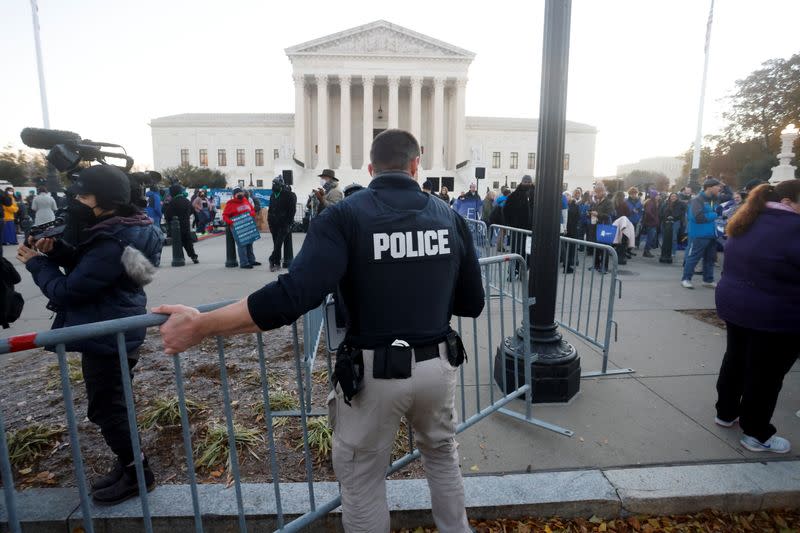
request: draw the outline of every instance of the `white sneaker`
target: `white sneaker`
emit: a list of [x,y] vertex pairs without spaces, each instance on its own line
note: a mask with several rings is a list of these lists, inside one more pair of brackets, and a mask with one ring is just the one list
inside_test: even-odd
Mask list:
[[714,281],[710,282],[704,282],[702,283],[703,287],[711,288],[715,288],[717,287],[717,283]]
[[745,435],[741,438],[740,442],[743,447],[751,451],[756,452],[788,453],[791,449],[791,445],[789,441],[782,437],[775,435],[769,438],[766,442],[762,442],[755,438],[747,435]]
[[690,280],[682,280],[681,283],[682,286],[687,289],[694,289],[694,287]]
[[731,421],[727,421],[723,420],[718,417],[715,416],[715,420],[714,418],[716,424],[722,427],[729,428],[735,425],[738,421],[738,417],[735,419]]

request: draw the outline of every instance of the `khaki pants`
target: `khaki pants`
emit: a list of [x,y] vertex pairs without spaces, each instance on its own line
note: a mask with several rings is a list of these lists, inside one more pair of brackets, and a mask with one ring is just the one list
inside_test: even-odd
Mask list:
[[402,416],[406,416],[412,427],[430,489],[434,521],[440,533],[464,533],[470,531],[465,510],[463,486],[454,436],[457,422],[455,395],[457,370],[447,361],[446,346],[443,342],[439,348],[441,357],[417,363],[412,357],[412,376],[408,379],[373,379],[373,350],[363,350],[365,375],[363,388],[351,402],[351,406],[346,405],[339,389],[329,395],[329,414],[334,433],[332,458],[334,470],[341,486],[343,522],[346,533],[389,533],[390,525],[385,480],[395,436]]

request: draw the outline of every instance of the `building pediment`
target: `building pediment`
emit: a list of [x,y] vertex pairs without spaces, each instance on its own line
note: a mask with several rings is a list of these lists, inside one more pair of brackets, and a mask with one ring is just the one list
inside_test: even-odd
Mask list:
[[290,58],[298,56],[363,56],[386,57],[434,58],[460,60],[472,60],[476,54],[385,21],[377,21],[372,23],[291,47],[285,50]]

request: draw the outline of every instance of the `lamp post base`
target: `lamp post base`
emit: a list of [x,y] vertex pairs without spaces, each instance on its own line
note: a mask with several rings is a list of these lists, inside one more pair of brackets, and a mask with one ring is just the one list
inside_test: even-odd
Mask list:
[[[579,392],[581,375],[580,359],[574,347],[562,338],[560,334],[551,327],[544,331],[535,331],[531,343],[532,364],[531,369],[532,403],[566,403]],[[518,328],[513,337],[507,337],[497,350],[494,363],[494,378],[496,383],[507,395],[525,383],[524,352],[524,338],[522,328]]]

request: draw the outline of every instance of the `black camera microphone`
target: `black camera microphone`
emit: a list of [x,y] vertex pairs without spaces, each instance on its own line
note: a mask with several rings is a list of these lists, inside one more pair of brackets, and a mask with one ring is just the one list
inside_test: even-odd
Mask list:
[[23,129],[20,135],[22,142],[27,146],[33,148],[51,150],[55,145],[78,143],[81,141],[81,136],[75,132],[49,129],[28,127]]

